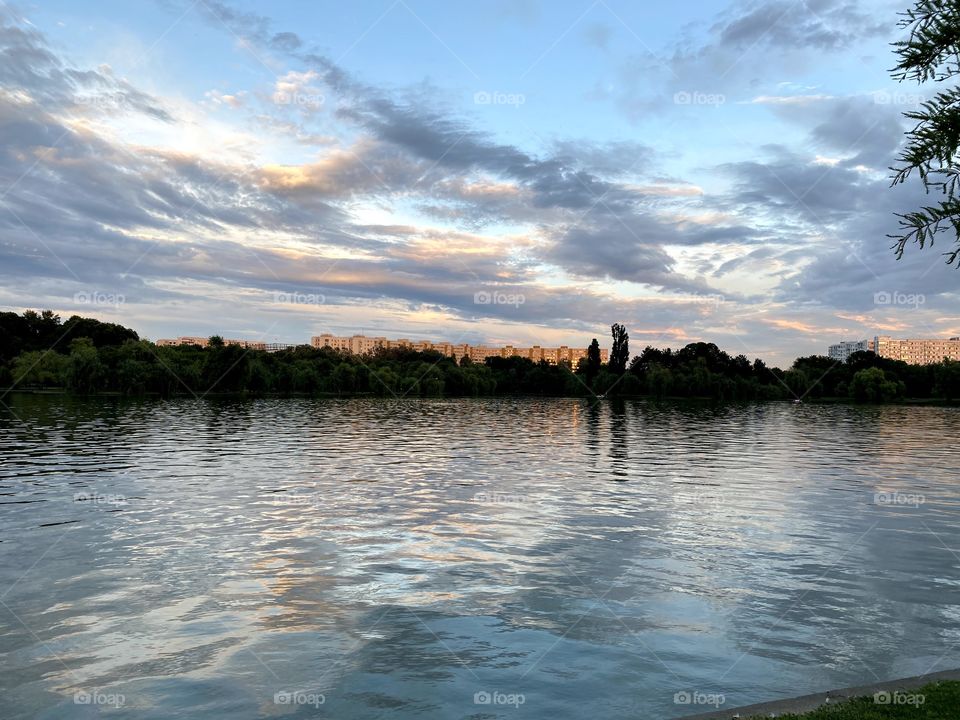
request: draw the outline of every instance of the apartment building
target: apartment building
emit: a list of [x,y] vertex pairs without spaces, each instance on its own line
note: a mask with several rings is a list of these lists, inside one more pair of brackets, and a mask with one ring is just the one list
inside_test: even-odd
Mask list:
[[[209,337],[189,336],[183,336],[173,339],[158,339],[155,344],[159,346],[197,345],[201,347],[207,347],[209,344]],[[255,341],[223,338],[224,345],[233,345],[242,347],[246,349],[266,350],[268,344],[262,341]]]
[[[434,351],[458,360],[466,356],[475,362],[481,363],[491,357],[507,358],[517,356],[527,358],[535,362],[545,361],[552,364],[563,362],[575,367],[581,358],[586,358],[587,348],[555,347],[518,347],[507,345],[502,347],[488,346],[474,346],[464,343],[436,342],[425,340],[416,341],[405,338],[391,339],[381,336],[370,337],[360,334],[349,336],[337,336],[327,333],[311,337],[311,346],[315,348],[327,348],[352,354],[365,355],[374,353],[380,349],[408,349],[422,352]],[[275,352],[296,346],[291,344],[224,338],[224,344],[239,346],[243,348]],[[160,339],[155,342],[160,346],[196,345],[203,347],[209,346],[209,337],[182,336],[174,339]],[[601,362],[608,362],[608,351],[601,348]]]
[[960,336],[947,339],[895,339],[888,336],[876,336],[871,343],[871,349],[878,355],[885,358],[904,361],[910,364],[923,365],[942,362],[945,357],[952,360],[960,360]]
[[856,341],[842,341],[838,344],[830,345],[828,349],[828,356],[832,359],[841,362],[845,362],[850,355],[856,352],[867,351],[871,350],[872,343],[867,339]]
[[[393,340],[382,337],[367,337],[363,335],[355,335],[347,337],[335,336],[331,334],[322,334],[311,338],[311,345],[316,348],[330,348],[354,354],[370,354],[380,348],[406,348],[419,351],[435,351],[450,357],[459,359],[465,356],[476,362],[483,362],[489,357],[507,357],[518,356],[527,358],[537,362],[543,360],[553,364],[564,362],[575,367],[580,358],[586,357],[587,352],[586,348],[571,348],[567,346],[548,348],[537,346],[525,348],[508,345],[503,347],[483,346],[472,346],[468,344],[455,344],[447,342],[414,341],[404,338]],[[601,361],[608,362],[608,351],[601,348]]]

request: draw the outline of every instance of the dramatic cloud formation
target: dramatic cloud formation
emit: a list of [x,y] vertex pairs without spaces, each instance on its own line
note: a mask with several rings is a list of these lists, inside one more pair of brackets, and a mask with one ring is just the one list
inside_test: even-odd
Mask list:
[[[888,189],[887,170],[902,139],[905,100],[890,84],[866,84],[883,75],[884,57],[859,88],[821,88],[807,77],[829,58],[866,57],[894,31],[854,2],[758,3],[728,7],[698,29],[662,28],[675,44],[665,53],[622,51],[623,36],[641,41],[615,7],[602,6],[565,45],[536,61],[537,70],[563,52],[602,52],[610,72],[624,79],[615,89],[596,93],[597,79],[580,78],[584,107],[579,130],[559,132],[526,95],[474,90],[465,106],[413,67],[402,84],[350,69],[365,34],[334,55],[299,25],[296,33],[269,18],[213,0],[191,5],[165,0],[157,10],[173,24],[164,37],[173,43],[179,24],[203,33],[206,48],[249,64],[250,73],[197,70],[198,79],[172,86],[131,63],[130,72],[74,61],[43,25],[10,10],[0,16],[0,302],[11,308],[40,307],[102,315],[153,335],[217,333],[304,341],[313,333],[366,331],[475,341],[585,343],[615,321],[625,321],[637,346],[704,340],[787,364],[796,355],[822,351],[840,335],[863,337],[892,326],[914,335],[959,333],[939,320],[953,299],[953,278],[933,253],[911,253],[897,264],[887,250],[897,210],[919,202],[916,187]],[[457,53],[468,38],[441,38],[424,18],[402,3],[366,30],[409,19],[476,85],[469,62]],[[876,292],[923,292],[922,307],[877,303]],[[533,5],[521,18],[490,13],[511,32],[543,22]],[[522,299],[512,304],[478,304],[475,294],[496,289]],[[123,306],[83,306],[91,290],[123,296]],[[323,302],[290,303],[294,293],[309,294]],[[147,36],[143,58],[159,42]]]

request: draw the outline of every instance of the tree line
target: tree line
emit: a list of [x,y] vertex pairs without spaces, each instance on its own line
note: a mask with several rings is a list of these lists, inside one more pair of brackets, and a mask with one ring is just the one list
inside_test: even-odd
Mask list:
[[936,399],[951,402],[960,398],[960,361],[918,366],[878,357],[872,353],[855,353],[843,364],[819,355],[800,358],[786,371],[742,355],[732,356],[711,343],[697,342],[675,350],[648,347],[630,360],[628,332],[620,323],[611,326],[612,346],[607,364],[602,362],[598,339],[594,339],[576,368],[518,357],[488,358],[482,363],[407,349],[383,349],[371,355],[358,356],[328,348],[319,349],[304,345],[272,353],[225,344],[216,336],[206,346],[158,346],[123,326],[74,315],[64,322],[52,311],[0,312],[0,388],[28,390],[61,389],[77,393],[111,392],[127,395],[202,395],[228,393],[297,395],[456,396],[522,395],[567,396],[615,395],[734,400],[848,399],[861,402],[893,402],[908,399]]

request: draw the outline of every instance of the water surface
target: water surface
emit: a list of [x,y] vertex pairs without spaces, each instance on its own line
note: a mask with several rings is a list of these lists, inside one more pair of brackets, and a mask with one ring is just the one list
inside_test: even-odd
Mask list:
[[960,458],[957,410],[935,408],[757,405],[720,407],[580,400],[119,401],[19,395],[6,397],[0,409],[0,680],[4,718],[578,718],[669,718],[752,702],[960,666]]

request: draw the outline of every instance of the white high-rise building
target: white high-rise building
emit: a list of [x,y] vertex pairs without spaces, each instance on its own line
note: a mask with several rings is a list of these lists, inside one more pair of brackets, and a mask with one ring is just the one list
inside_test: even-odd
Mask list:
[[830,345],[828,349],[828,356],[832,359],[841,362],[845,362],[850,355],[855,352],[868,351],[872,350],[870,341],[865,339],[858,341],[842,341],[838,344]]

